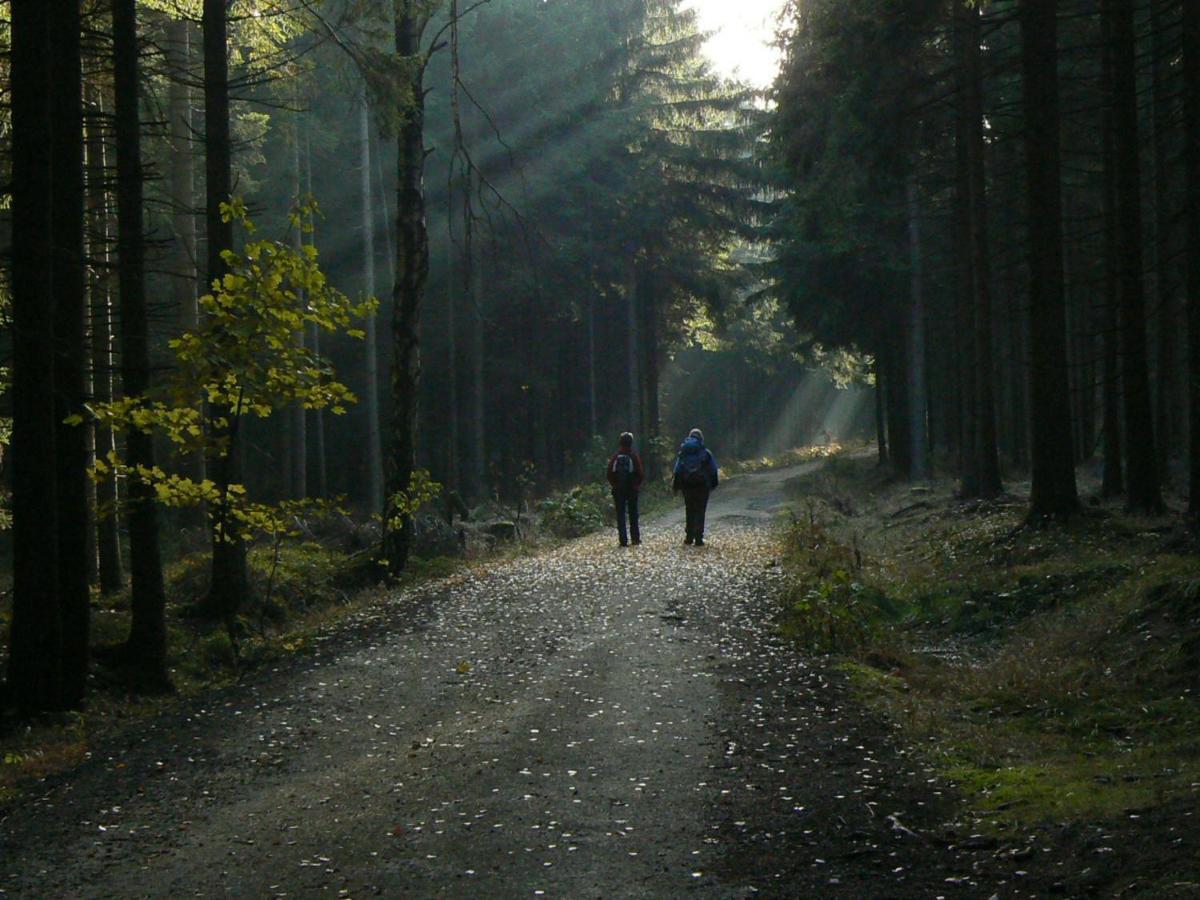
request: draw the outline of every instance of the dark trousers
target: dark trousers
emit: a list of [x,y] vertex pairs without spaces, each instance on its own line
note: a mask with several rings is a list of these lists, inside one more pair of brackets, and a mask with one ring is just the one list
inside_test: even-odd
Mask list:
[[[632,491],[613,491],[613,497],[615,505],[619,540],[621,545],[626,545],[631,537],[634,543],[640,543],[640,534],[638,504],[638,492]],[[628,515],[628,532],[626,519]]]
[[710,492],[707,485],[696,487],[683,487],[686,515],[686,537],[693,539],[702,539],[704,534],[706,510]]

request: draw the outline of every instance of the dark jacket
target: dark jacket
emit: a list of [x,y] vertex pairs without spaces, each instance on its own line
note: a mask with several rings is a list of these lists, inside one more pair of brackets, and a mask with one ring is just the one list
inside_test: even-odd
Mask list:
[[710,490],[716,488],[719,482],[718,473],[718,466],[714,456],[705,446],[702,440],[692,437],[688,437],[681,446],[674,467],[673,489],[678,490],[689,486],[684,483],[684,472],[693,461],[698,461],[704,471],[708,476],[708,486]]
[[620,480],[614,469],[617,458],[623,453],[627,453],[633,460],[634,469],[630,486],[635,491],[640,491],[644,478],[644,467],[639,455],[632,449],[626,450],[618,449],[609,459],[606,469],[606,476],[613,490],[619,490],[621,486]]

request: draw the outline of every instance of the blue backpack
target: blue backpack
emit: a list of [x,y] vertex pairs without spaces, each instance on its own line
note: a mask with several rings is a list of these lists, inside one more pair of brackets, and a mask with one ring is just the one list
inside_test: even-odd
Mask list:
[[696,487],[707,485],[709,481],[708,455],[705,449],[701,447],[692,452],[684,451],[681,460],[681,473],[682,481],[685,486]]

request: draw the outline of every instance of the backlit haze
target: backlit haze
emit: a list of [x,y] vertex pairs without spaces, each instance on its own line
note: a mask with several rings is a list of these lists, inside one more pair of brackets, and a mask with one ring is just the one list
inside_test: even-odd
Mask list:
[[686,0],[684,5],[697,11],[701,28],[713,33],[707,45],[707,52],[717,71],[724,76],[737,76],[757,87],[765,87],[771,84],[778,70],[779,56],[777,49],[767,45],[775,33],[776,19],[784,0]]

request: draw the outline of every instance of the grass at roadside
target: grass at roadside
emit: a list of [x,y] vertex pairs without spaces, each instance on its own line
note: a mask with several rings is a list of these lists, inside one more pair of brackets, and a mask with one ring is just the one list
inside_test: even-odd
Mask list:
[[[1031,530],[1019,527],[1024,504],[1020,494],[987,504],[957,502],[949,483],[917,488],[893,484],[866,459],[840,459],[820,473],[795,483],[796,513],[783,538],[792,584],[780,615],[780,627],[805,647],[842,654],[853,682],[866,701],[895,721],[964,795],[962,828],[1011,834],[1050,823],[1118,821],[1178,802],[1194,807],[1200,786],[1200,562],[1191,538],[1170,519],[1132,519],[1113,507],[1095,505],[1070,526]],[[1179,866],[1191,877],[1200,864],[1181,861]]]

